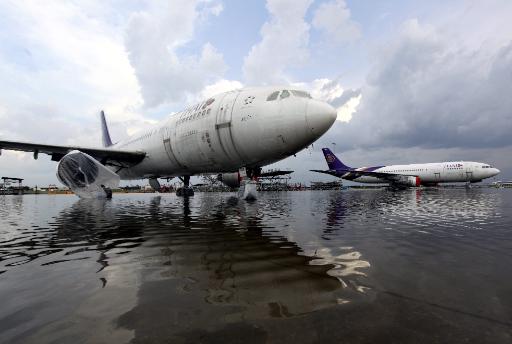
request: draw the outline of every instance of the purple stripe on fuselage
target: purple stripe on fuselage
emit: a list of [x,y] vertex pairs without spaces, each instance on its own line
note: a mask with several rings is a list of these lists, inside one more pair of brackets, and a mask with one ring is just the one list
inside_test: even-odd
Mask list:
[[347,180],[353,180],[358,178],[362,176],[363,175],[356,172],[360,171],[371,172],[386,166],[375,166],[373,167],[362,168],[356,169],[352,168],[348,169],[342,169],[336,170],[336,176]]
[[369,167],[360,169],[360,170],[365,171],[372,172],[378,169],[385,167],[386,166],[375,166],[373,167]]

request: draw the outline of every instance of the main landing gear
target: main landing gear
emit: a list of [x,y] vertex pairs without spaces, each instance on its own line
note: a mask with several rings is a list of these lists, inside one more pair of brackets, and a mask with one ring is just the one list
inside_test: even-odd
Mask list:
[[240,185],[238,193],[238,197],[245,200],[253,200],[257,199],[258,195],[257,186],[257,180],[261,173],[261,168],[241,168],[239,171],[240,181]]
[[178,196],[182,196],[186,197],[195,195],[193,190],[190,186],[190,176],[182,176],[184,177],[180,177],[180,179],[184,184],[184,186],[182,187],[177,189],[176,194]]

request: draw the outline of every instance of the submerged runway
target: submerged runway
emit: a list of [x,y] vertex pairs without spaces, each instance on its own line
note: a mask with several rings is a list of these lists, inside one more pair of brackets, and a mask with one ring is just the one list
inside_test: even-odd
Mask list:
[[79,200],[73,196],[0,196],[0,343],[125,343],[167,342],[178,343],[264,343],[374,343],[399,342],[422,343],[511,343],[512,336],[512,191],[505,189],[426,189],[400,191],[370,190],[264,193],[253,203],[241,201],[226,193],[198,193],[190,199],[179,198],[172,194],[158,195],[152,194],[114,195],[114,200],[98,201]]

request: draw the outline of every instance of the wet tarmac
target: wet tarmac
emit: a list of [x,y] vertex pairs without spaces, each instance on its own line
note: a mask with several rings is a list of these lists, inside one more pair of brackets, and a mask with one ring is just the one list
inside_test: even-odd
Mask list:
[[374,190],[262,193],[259,200],[251,203],[240,201],[226,193],[198,193],[189,200],[171,194],[114,195],[113,201],[83,201],[71,196],[0,196],[0,343],[397,343],[512,343],[512,189],[430,189],[400,191]]

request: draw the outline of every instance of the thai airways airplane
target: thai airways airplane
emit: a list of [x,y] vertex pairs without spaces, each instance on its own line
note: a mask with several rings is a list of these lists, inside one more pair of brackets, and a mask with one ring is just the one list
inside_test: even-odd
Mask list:
[[15,150],[32,152],[36,160],[40,152],[50,155],[52,160],[58,161],[57,176],[60,181],[81,197],[95,197],[105,195],[104,189],[117,186],[120,179],[148,179],[152,188],[159,188],[158,178],[179,177],[184,181],[184,194],[194,194],[189,187],[190,176],[205,173],[224,173],[227,180],[249,181],[261,174],[261,167],[278,161],[296,153],[313,143],[331,127],[336,118],[336,110],[326,103],[311,98],[310,93],[291,87],[270,87],[248,88],[222,93],[169,116],[157,125],[150,129],[113,144],[111,140],[103,111],[101,116],[103,148],[92,148],[7,141],[0,141],[0,149]]
[[388,183],[392,186],[400,187],[409,186],[434,186],[439,183],[452,182],[459,182],[474,183],[495,176],[501,172],[499,170],[485,163],[473,162],[450,162],[381,166],[353,168],[343,164],[329,148],[322,148],[329,170],[310,170],[312,171],[331,175],[348,180],[363,183]]

